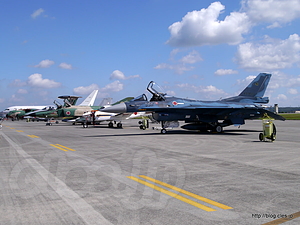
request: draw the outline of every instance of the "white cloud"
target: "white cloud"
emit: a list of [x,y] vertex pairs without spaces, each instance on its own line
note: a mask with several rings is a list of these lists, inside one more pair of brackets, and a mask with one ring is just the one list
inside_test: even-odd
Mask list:
[[282,94],[280,94],[274,99],[281,100],[287,100],[288,99],[286,95]]
[[44,11],[41,7],[40,9],[39,9],[35,11],[31,14],[31,17],[34,19],[42,14]]
[[55,62],[48,59],[44,60],[43,60],[38,64],[33,67],[40,68],[47,68],[53,65]]
[[220,2],[214,2],[206,9],[204,8],[199,11],[195,11],[189,12],[183,17],[181,22],[176,22],[169,26],[169,30],[171,34],[171,38],[166,43],[175,46],[192,46],[213,45],[225,43],[233,45],[238,44],[243,40],[242,35],[248,32],[251,26],[248,20],[246,13],[233,12],[222,21],[218,20],[219,15],[222,13],[225,8]]
[[238,74],[238,71],[230,69],[219,69],[213,74],[220,76],[234,74]]
[[236,57],[236,60],[241,67],[245,69],[261,71],[270,70],[282,69],[291,67],[294,64],[300,62],[300,54],[299,56],[300,48],[300,38],[297,34],[289,35],[289,38],[285,40],[273,40],[267,37],[266,37],[265,41],[269,43],[263,44],[247,43],[239,45]]
[[8,85],[11,87],[21,87],[26,86],[27,83],[19,79],[15,79],[11,84]]
[[166,94],[170,96],[175,96],[176,94],[176,92],[172,90],[169,90],[164,93],[168,93]]
[[125,80],[130,79],[137,78],[141,77],[138,75],[134,75],[126,77],[123,72],[119,71],[120,70],[115,70],[110,76],[110,80],[115,80],[113,79],[120,80]]
[[203,60],[198,52],[194,50],[194,51],[191,52],[187,55],[183,57],[180,61],[180,62],[188,64],[193,64],[195,63]]
[[69,70],[73,69],[72,65],[70,64],[68,64],[64,62],[60,64],[59,67],[63,69],[69,69]]
[[166,69],[173,70],[178,74],[182,74],[187,71],[193,70],[194,68],[195,67],[187,66],[186,66],[182,64],[172,65],[164,63],[162,63],[154,67],[154,69]]
[[25,89],[20,89],[16,92],[19,94],[27,94],[29,92]]
[[246,0],[242,1],[243,9],[249,17],[249,19],[255,23],[272,23],[268,28],[280,27],[283,24],[290,22],[295,19],[300,17],[300,0],[290,0],[286,1],[280,0]]
[[113,79],[125,80],[126,79],[124,73],[118,70],[117,70],[113,71],[113,72],[110,76],[111,81]]
[[221,95],[226,93],[222,90],[220,89],[219,89],[212,85],[207,86],[202,88],[204,89],[198,90],[198,93],[207,93],[215,95]]
[[294,77],[289,79],[284,82],[284,86],[287,87],[299,87],[300,85],[300,75],[297,76],[299,77],[295,77],[294,79]]
[[110,92],[118,92],[122,90],[123,90],[123,84],[119,81],[118,80],[106,85],[105,87],[101,88],[96,84],[92,84],[90,85],[85,87],[83,86],[78,87],[73,89],[73,92],[76,94],[84,95],[89,94],[94,90],[99,90],[98,98],[99,97],[106,97],[112,93]]
[[288,93],[294,95],[298,94],[298,93],[297,89],[294,89],[292,88],[288,90]]
[[17,102],[23,102],[24,100],[21,96],[17,96],[14,94],[13,94],[10,99],[10,101]]
[[29,86],[41,88],[56,88],[61,86],[61,84],[52,80],[47,79],[43,79],[41,74],[36,73],[31,75],[30,75],[27,82]]
[[244,79],[238,79],[236,83],[237,86],[243,90],[246,86],[250,84],[256,77],[257,76],[251,75],[249,76]]
[[176,86],[182,89],[192,91],[196,93],[200,93],[205,94],[205,97],[210,99],[213,96],[223,96],[227,95],[223,90],[219,89],[212,85],[206,86],[197,86],[186,83],[182,83],[184,84],[179,84]]
[[158,64],[158,65],[153,68],[156,69],[166,69],[173,70],[178,74],[182,74],[187,71],[190,71],[194,69],[194,67],[189,65],[188,66],[185,64],[194,64],[198,62],[203,60],[198,52],[194,50],[189,53],[187,54],[189,55],[184,56],[180,59],[176,61],[174,58],[177,53],[179,52],[177,48],[170,53],[170,60],[175,62],[174,63],[173,65],[165,63]]
[[103,88],[100,89],[100,92],[109,92],[107,93],[114,92],[118,92],[122,90],[123,90],[123,85],[120,81],[116,80],[118,81],[115,81],[107,85]]
[[95,90],[99,90],[100,89],[98,85],[96,84],[92,84],[90,85],[85,87],[83,86],[78,87],[73,89],[74,94],[83,95],[89,94],[93,91]]

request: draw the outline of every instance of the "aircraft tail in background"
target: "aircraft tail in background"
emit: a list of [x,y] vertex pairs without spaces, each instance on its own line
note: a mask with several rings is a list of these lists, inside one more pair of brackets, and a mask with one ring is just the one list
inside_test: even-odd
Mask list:
[[93,106],[98,93],[98,90],[94,90],[81,104],[78,105],[80,106]]

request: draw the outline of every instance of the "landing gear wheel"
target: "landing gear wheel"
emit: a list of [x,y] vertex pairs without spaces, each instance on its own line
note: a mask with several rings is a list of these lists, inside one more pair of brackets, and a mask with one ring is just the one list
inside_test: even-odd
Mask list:
[[222,133],[223,131],[223,130],[222,126],[218,125],[215,127],[215,131],[218,133]]
[[122,123],[117,123],[117,128],[122,128]]
[[87,123],[83,123],[83,128],[87,128],[88,126],[88,124]]
[[166,134],[167,132],[167,131],[164,127],[161,131],[161,134]]
[[113,123],[111,121],[108,125],[109,128],[112,128],[113,127]]
[[263,141],[264,137],[263,138],[263,133],[260,133],[259,136],[259,140],[262,141]]

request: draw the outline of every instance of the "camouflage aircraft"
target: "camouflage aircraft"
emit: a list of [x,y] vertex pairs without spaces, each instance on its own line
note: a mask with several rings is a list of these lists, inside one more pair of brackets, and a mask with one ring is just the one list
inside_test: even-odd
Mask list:
[[153,95],[149,102],[145,94],[144,94],[128,102],[123,103],[114,106],[101,109],[104,112],[112,112],[119,113],[145,111],[152,112],[152,116],[156,121],[160,122],[162,126],[161,133],[167,133],[166,128],[171,126],[176,127],[180,126],[178,121],[183,121],[188,124],[182,126],[183,129],[204,131],[210,130],[218,133],[223,132],[224,127],[232,125],[244,125],[246,119],[253,119],[263,117],[265,114],[275,119],[281,120],[285,120],[284,118],[265,109],[263,105],[269,102],[268,97],[263,97],[272,74],[261,73],[237,96],[216,101],[203,101],[167,96],[152,80],[146,89]]
[[34,111],[32,112],[26,113],[26,116],[28,116],[36,118],[62,118],[66,117],[71,118],[82,116],[82,114],[88,111],[95,110],[99,108],[99,106],[92,106],[94,103],[98,90],[94,90],[81,104],[77,106],[75,105],[77,102],[78,98],[82,98],[79,96],[61,96],[57,97],[64,100],[64,105],[62,105],[56,101],[53,103],[57,106],[56,110],[54,107],[47,107],[43,109]]
[[11,118],[12,121],[22,119],[24,118],[25,114],[36,110],[38,109],[20,109],[18,110],[13,110],[9,111],[6,115],[7,118]]

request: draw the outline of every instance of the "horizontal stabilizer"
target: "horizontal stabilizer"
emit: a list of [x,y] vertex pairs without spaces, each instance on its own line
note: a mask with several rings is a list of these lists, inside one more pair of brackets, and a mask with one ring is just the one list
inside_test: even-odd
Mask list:
[[270,117],[276,120],[280,120],[284,121],[285,119],[285,118],[279,115],[267,110],[263,109],[262,110],[263,115],[265,113]]

